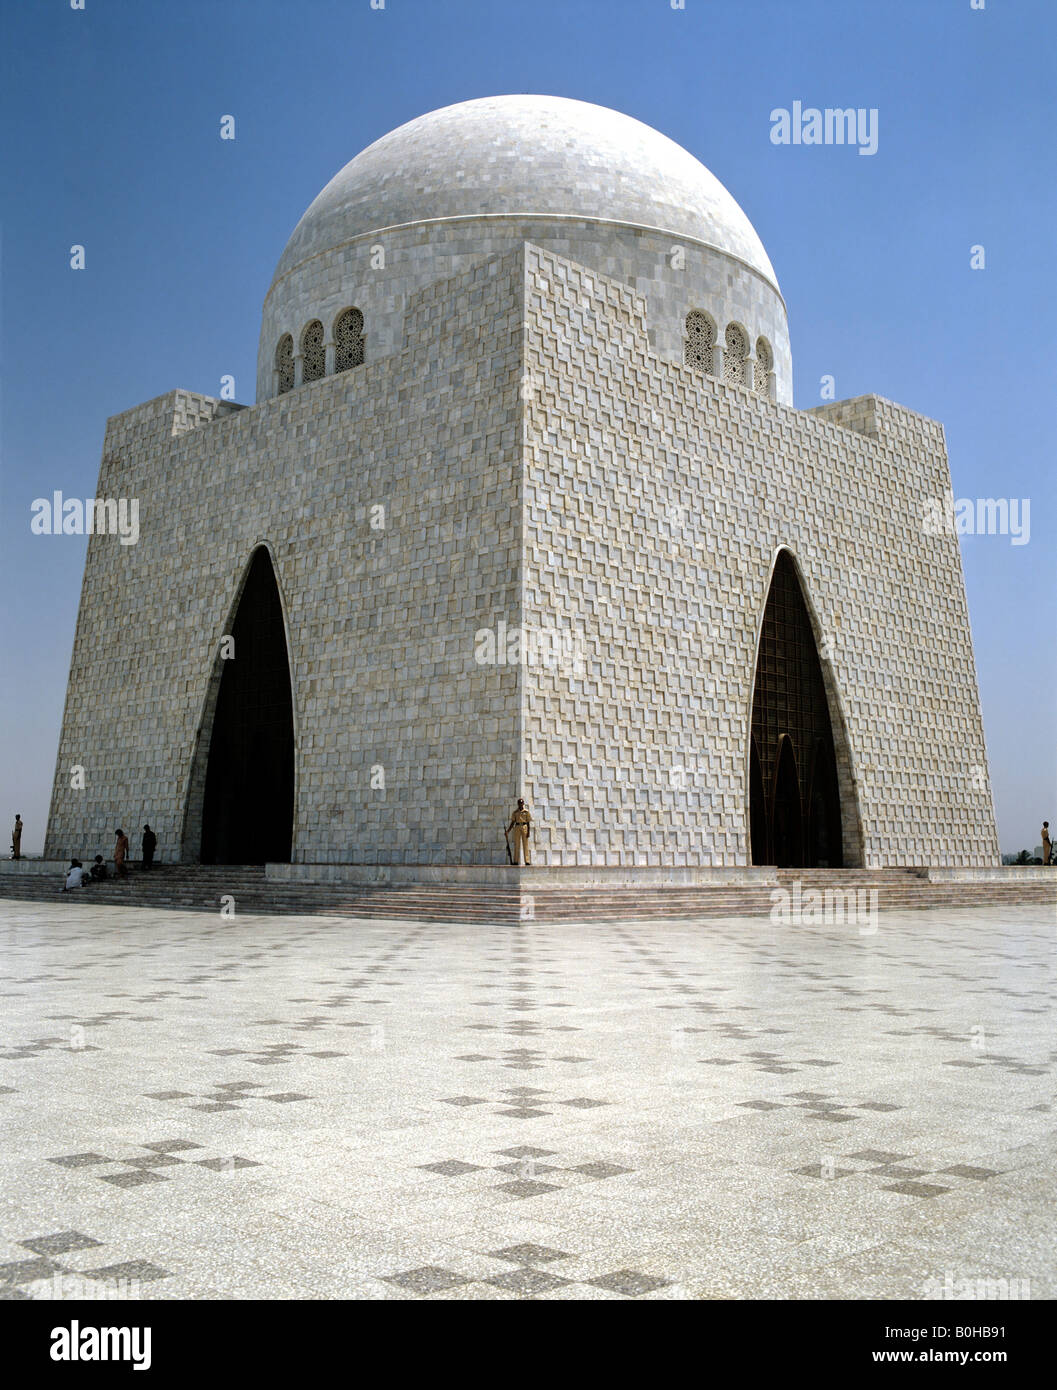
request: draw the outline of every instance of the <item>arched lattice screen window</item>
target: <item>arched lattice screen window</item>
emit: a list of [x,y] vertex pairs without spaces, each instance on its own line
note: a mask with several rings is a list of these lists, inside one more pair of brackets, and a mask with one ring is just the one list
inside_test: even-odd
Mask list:
[[338,373],[364,363],[363,313],[355,307],[343,310],[336,319],[334,327],[334,336],[336,347],[335,368]]
[[285,334],[280,338],[275,355],[275,365],[278,375],[278,390],[280,394],[292,389],[294,381],[293,339],[291,334]]
[[710,375],[713,371],[713,350],[716,340],[716,326],[708,314],[698,310],[692,310],[686,317],[686,334],[684,342],[684,364]]
[[769,344],[765,338],[761,337],[756,342],[756,358],[754,370],[754,389],[758,394],[768,395],[768,378],[773,369],[773,354]]
[[743,329],[736,324],[732,323],[727,326],[725,337],[724,374],[727,381],[736,384],[745,384],[745,365],[748,354],[748,339]]
[[302,382],[307,383],[322,378],[325,373],[324,329],[321,321],[315,320],[306,326],[301,336],[302,370]]

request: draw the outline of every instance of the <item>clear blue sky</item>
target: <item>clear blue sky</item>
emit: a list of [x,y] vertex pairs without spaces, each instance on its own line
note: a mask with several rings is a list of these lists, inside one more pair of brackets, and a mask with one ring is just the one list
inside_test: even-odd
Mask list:
[[[288,234],[313,196],[357,151],[403,121],[452,102],[504,92],[539,92],[589,100],[632,114],[683,144],[717,174],[749,214],[772,258],[789,307],[797,406],[817,404],[822,374],[834,374],[838,399],[873,390],[945,423],[956,496],[1031,498],[1031,543],[1015,548],[1005,536],[963,537],[962,546],[1003,850],[1036,846],[1042,817],[1056,822],[1053,417],[1057,328],[1054,120],[1056,7],[1051,0],[989,0],[981,13],[962,0],[691,0],[679,12],[666,0],[387,0],[382,12],[360,0],[89,0],[79,13],[64,0],[0,0],[0,189],[0,446],[2,450],[3,672],[0,678],[0,820],[22,810],[31,853],[42,843],[87,542],[30,535],[30,501],[41,494],[94,495],[106,417],[178,386],[218,395],[223,374],[235,375],[237,400],[252,403],[261,302]],[[847,148],[771,145],[769,112],[793,104],[879,109],[879,152],[869,158]],[[87,269],[69,270],[71,244],[86,246]],[[220,117],[236,116],[236,141],[219,140]],[[971,245],[985,245],[987,270],[970,270]]]

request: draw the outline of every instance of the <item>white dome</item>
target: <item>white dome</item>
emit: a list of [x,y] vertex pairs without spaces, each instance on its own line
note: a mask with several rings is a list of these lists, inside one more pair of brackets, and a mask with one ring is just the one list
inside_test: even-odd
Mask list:
[[778,289],[775,273],[757,233],[733,197],[706,167],[675,142],[636,119],[594,104],[551,96],[507,95],[463,102],[423,115],[382,137],[346,165],[317,196],[297,225],[279,261],[276,281],[306,260],[369,233],[456,218],[486,219],[525,216],[590,219],[655,230],[700,242],[747,264]]

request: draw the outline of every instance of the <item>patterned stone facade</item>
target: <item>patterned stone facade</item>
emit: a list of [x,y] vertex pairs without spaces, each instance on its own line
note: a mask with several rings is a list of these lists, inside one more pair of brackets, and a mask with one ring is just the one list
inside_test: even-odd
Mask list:
[[[51,859],[106,850],[116,827],[155,826],[161,859],[196,858],[202,772],[221,650],[254,547],[269,547],[283,603],[292,676],[296,755],[294,862],[415,865],[503,863],[502,829],[517,794],[527,797],[538,826],[538,864],[629,867],[734,866],[747,863],[747,735],[757,639],[771,570],[780,546],[793,552],[806,593],[843,742],[841,775],[860,861],[870,865],[998,863],[998,853],[957,538],[921,534],[923,504],[950,486],[942,428],[878,397],[805,413],[665,359],[652,346],[645,300],[628,286],[527,243],[409,295],[400,350],[243,409],[178,390],[110,420],[98,495],[141,499],[139,544],[96,535],[89,548],[45,852]],[[505,629],[564,634],[569,642],[483,663],[479,634]],[[84,767],[84,789],[70,785],[74,767]]]
[[[371,362],[404,348],[405,308],[417,290],[531,241],[627,285],[648,299],[648,339],[658,355],[673,361],[683,361],[687,311],[705,310],[718,322],[721,341],[728,322],[743,324],[754,342],[762,334],[773,348],[776,399],[792,403],[792,366],[785,304],[775,286],[757,270],[716,249],[673,234],[571,218],[521,216],[508,219],[460,218],[439,226],[433,223],[370,232],[332,250],[323,251],[275,280],[265,302],[258,356],[257,400],[262,401],[279,393],[276,349],[283,336],[291,333],[296,344],[305,325],[318,319],[330,330],[346,307],[355,306],[364,314],[365,358]],[[375,264],[379,247],[384,254],[384,265]]]
[[540,666],[526,673],[523,702],[525,790],[540,822],[540,860],[551,864],[745,864],[747,851],[747,739],[758,636],[773,563],[780,547],[794,555],[812,617],[835,721],[843,798],[853,815],[845,818],[845,857],[871,867],[920,864],[987,865],[999,860],[960,555],[956,536],[922,534],[926,503],[950,488],[942,426],[875,396],[804,413],[654,356],[647,341],[647,307],[640,297],[584,268],[527,248],[526,375],[539,384],[526,409],[524,594],[526,624],[559,620],[579,630],[583,672],[572,676]]
[[[118,823],[128,830],[149,821],[159,836],[159,859],[194,858],[201,731],[219,671],[218,656],[254,548],[265,543],[272,555],[285,613],[294,702],[297,780],[294,858],[309,861],[492,861],[517,771],[518,668],[474,663],[474,630],[517,610],[520,525],[518,461],[522,278],[517,256],[508,265],[495,261],[418,293],[409,308],[408,350],[191,429],[187,422],[226,410],[224,405],[179,390],[110,420],[106,436],[99,494],[141,498],[140,543],[122,548],[113,536],[90,541],[47,838],[48,857],[108,850]],[[371,789],[371,768],[384,769],[385,788]],[[84,790],[69,785],[76,765],[85,769]]]

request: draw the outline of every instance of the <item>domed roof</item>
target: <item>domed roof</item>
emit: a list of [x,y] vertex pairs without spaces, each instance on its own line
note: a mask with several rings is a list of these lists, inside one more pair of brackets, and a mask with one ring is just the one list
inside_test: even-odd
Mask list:
[[760,239],[743,211],[717,178],[686,150],[656,130],[628,116],[594,104],[551,96],[509,95],[467,101],[422,115],[382,137],[349,162],[316,197],[294,230],[277,267],[276,280],[307,258],[366,234],[412,223],[457,218],[528,216],[588,218],[647,228],[704,242],[747,263],[777,287],[776,276]]

